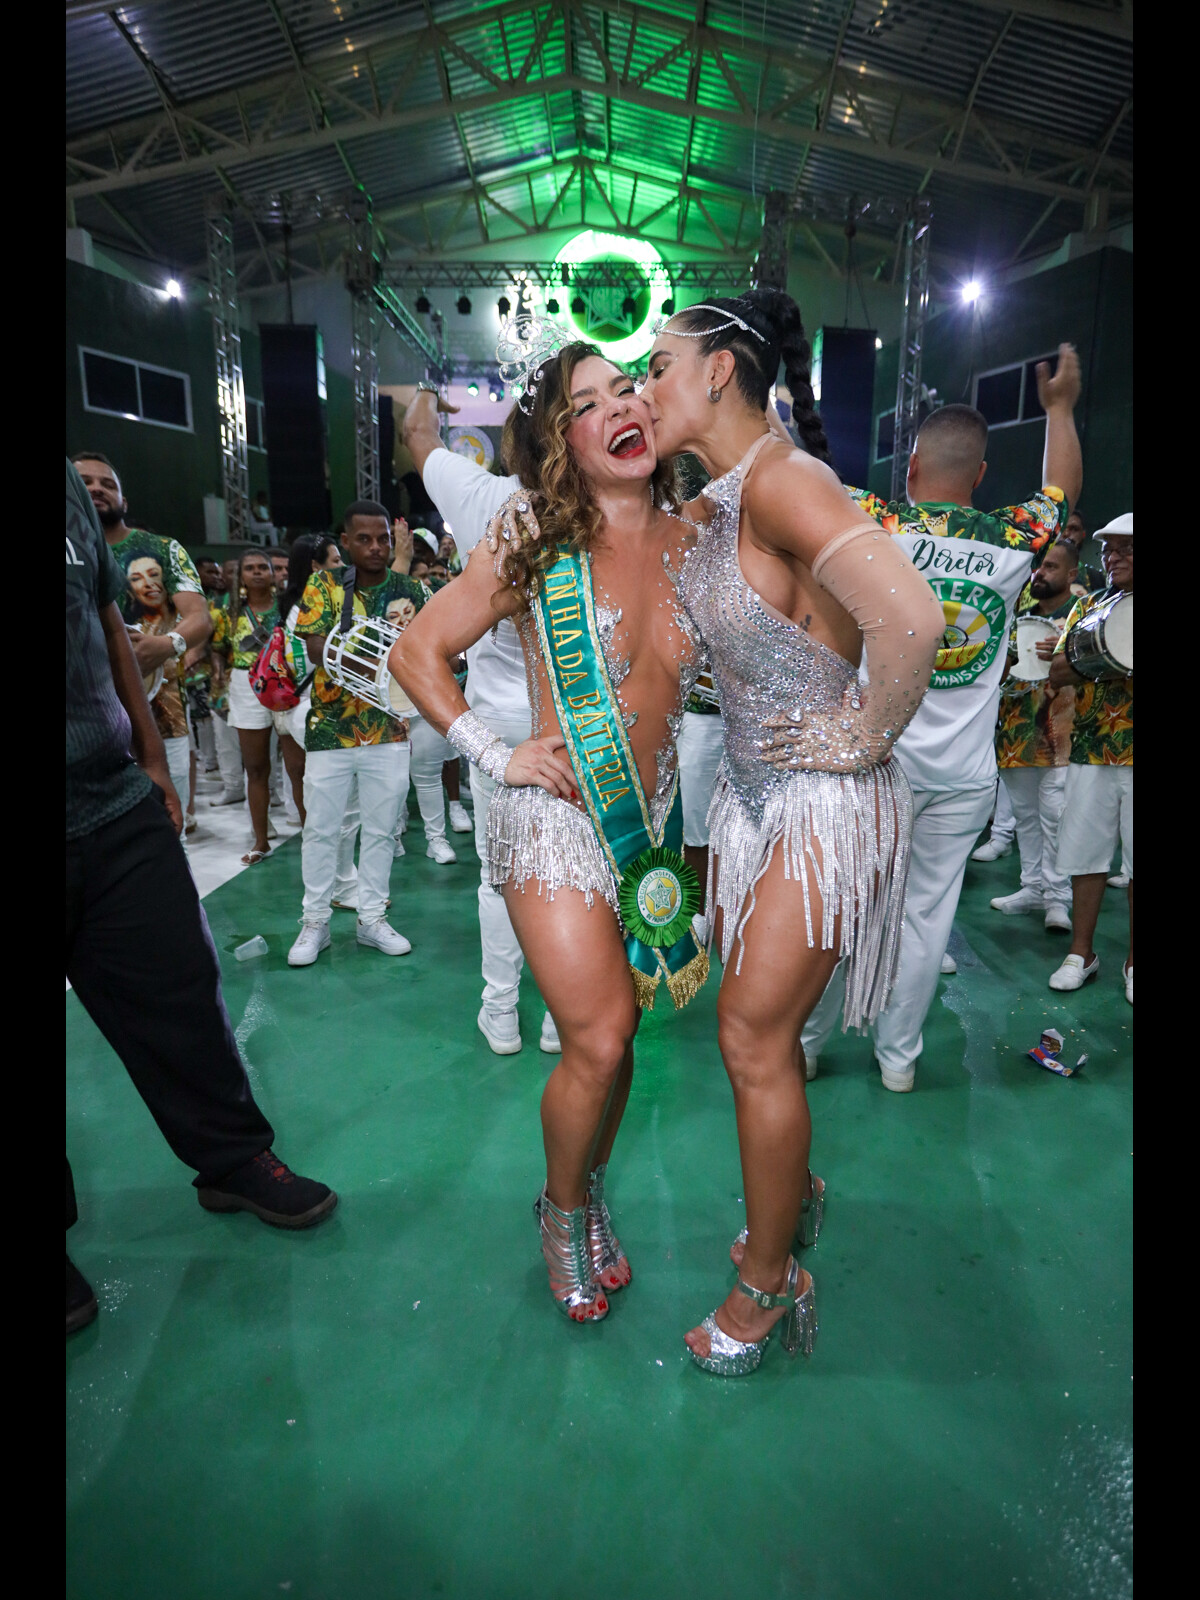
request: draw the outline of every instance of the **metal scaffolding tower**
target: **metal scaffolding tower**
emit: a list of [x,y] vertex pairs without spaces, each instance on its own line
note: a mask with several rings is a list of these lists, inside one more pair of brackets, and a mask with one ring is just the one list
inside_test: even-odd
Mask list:
[[373,295],[355,293],[352,297],[352,350],[355,450],[355,498],[379,502],[380,496],[380,466],[378,428],[378,314]]
[[209,210],[206,221],[209,279],[209,303],[213,321],[217,374],[217,393],[224,501],[226,508],[228,536],[231,542],[243,542],[247,539],[249,516],[248,451],[235,254],[231,218],[226,208]]
[[790,198],[786,192],[777,189],[768,191],[765,197],[763,231],[759,251],[753,266],[751,275],[754,286],[786,290],[788,273],[788,229],[791,207]]
[[922,347],[928,307],[928,275],[931,208],[929,200],[916,198],[909,202],[904,223],[904,299],[899,347],[891,484],[891,499],[901,499],[905,492],[908,462],[920,423]]

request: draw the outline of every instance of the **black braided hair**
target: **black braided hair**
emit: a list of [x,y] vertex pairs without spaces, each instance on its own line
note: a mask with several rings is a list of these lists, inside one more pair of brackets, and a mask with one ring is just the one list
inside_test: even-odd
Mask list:
[[733,356],[738,387],[749,403],[765,411],[781,362],[788,387],[793,397],[793,421],[806,452],[830,464],[830,448],[815,402],[811,381],[811,351],[796,302],[782,290],[755,287],[737,297],[712,300],[713,311],[687,308],[671,319],[691,332],[710,326],[715,329],[732,314],[738,316],[763,336],[764,343],[734,324],[697,340],[702,356],[728,349]]

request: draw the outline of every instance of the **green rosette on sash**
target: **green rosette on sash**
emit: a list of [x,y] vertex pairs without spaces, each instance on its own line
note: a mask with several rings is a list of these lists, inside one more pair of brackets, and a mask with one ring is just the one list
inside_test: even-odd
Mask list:
[[661,829],[654,828],[621,712],[607,672],[597,628],[589,560],[560,547],[555,564],[545,572],[534,612],[560,726],[588,815],[618,882],[618,901],[638,1004],[652,1010],[658,984],[664,981],[677,1009],[697,994],[708,974],[708,955],[692,933],[691,920],[700,907],[700,883],[682,856],[682,809],[676,775]]

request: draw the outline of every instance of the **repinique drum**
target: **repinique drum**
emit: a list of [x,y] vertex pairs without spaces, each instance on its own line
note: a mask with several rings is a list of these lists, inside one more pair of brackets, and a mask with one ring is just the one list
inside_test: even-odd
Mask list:
[[1120,592],[1093,608],[1067,634],[1065,654],[1072,668],[1081,676],[1093,681],[1109,681],[1133,675],[1133,593]]
[[399,719],[417,715],[416,709],[388,670],[388,655],[403,631],[382,617],[356,617],[346,632],[336,629],[328,636],[323,663],[325,670],[334,681],[354,695]]
[[1018,618],[1015,625],[1017,659],[1010,674],[1013,678],[1028,682],[1045,681],[1049,672],[1049,662],[1040,658],[1036,651],[1036,644],[1043,640],[1057,641],[1060,630],[1055,624],[1037,616],[1027,615]]
[[719,702],[711,674],[706,672],[699,675],[696,680],[693,689],[693,693],[701,702],[719,709]]

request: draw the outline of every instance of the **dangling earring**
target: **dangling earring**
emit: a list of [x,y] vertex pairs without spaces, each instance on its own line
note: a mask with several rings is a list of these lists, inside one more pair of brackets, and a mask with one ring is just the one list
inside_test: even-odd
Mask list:
[[709,386],[707,393],[710,403],[718,403],[721,399],[722,390],[714,384]]
[[244,601],[247,599],[247,589],[243,583],[239,588],[239,598]]

